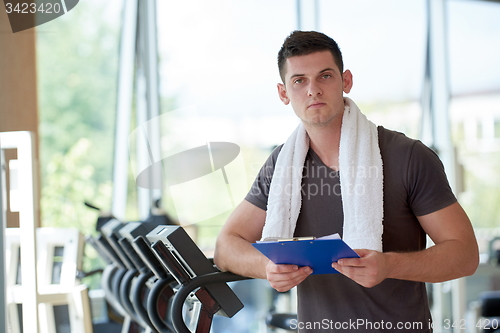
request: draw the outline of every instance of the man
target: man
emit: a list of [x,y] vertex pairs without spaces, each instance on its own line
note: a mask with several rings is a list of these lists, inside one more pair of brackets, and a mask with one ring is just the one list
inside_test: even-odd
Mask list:
[[[265,163],[246,198],[232,213],[217,240],[215,262],[220,269],[255,278],[267,279],[272,287],[281,292],[298,286],[298,326],[301,332],[340,329],[346,331],[395,331],[430,332],[431,321],[424,282],[439,282],[474,274],[478,264],[478,248],[470,221],[452,193],[445,176],[442,164],[434,153],[420,142],[374,124],[377,155],[382,158],[383,184],[366,185],[383,188],[383,195],[379,200],[383,216],[378,223],[383,223],[383,234],[379,236],[384,251],[354,247],[360,258],[342,259],[331,265],[342,274],[311,275],[311,268],[292,265],[276,265],[251,246],[260,239],[268,224],[270,212],[279,200],[268,200],[272,192],[276,164],[288,145],[288,152],[299,149],[288,143],[277,148]],[[363,207],[364,201],[371,198],[367,196],[350,199],[345,180],[350,171],[338,161],[353,159],[341,156],[349,145],[358,150],[357,136],[347,141],[346,116],[354,112],[356,105],[342,94],[349,93],[353,84],[353,76],[349,70],[344,71],[341,52],[333,39],[321,33],[294,31],[285,41],[278,55],[278,64],[282,81],[278,86],[279,97],[285,105],[291,104],[305,131],[308,147],[303,166],[299,207],[293,204],[289,208],[297,211],[298,218],[290,218],[293,228],[293,236],[322,236],[338,232],[342,236],[348,224],[347,214],[353,215],[345,208],[353,202],[367,212],[376,211],[377,207]],[[426,235],[430,236],[435,245],[426,249]],[[363,129],[358,136],[368,136]],[[285,224],[289,222],[278,221],[272,223]],[[353,181],[365,181],[362,177]]]

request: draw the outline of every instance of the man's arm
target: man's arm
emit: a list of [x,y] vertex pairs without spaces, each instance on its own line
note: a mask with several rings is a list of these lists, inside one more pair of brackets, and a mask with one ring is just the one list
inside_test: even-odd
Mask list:
[[406,253],[398,253],[392,252],[384,253],[368,250],[355,250],[362,258],[342,259],[332,265],[336,269],[356,282],[366,287],[373,287],[387,278],[426,282],[441,282],[473,274],[476,270],[479,263],[479,255],[477,243],[470,221],[458,202],[428,215],[417,217],[424,231],[428,234],[436,245],[421,251]]
[[299,268],[295,265],[276,265],[251,245],[253,243],[260,239],[266,216],[266,212],[245,200],[235,208],[222,229],[217,239],[215,253],[214,257],[215,263],[221,270],[230,271],[236,274],[257,278],[267,279],[270,283],[272,287],[279,291],[285,291],[290,289],[297,285],[301,282],[312,272],[310,268],[306,267]]

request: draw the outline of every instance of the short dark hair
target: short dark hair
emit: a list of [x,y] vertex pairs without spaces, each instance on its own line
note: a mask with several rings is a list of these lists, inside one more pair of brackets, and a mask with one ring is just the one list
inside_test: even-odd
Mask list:
[[284,82],[286,60],[291,57],[307,55],[312,53],[324,51],[331,51],[333,58],[339,69],[341,74],[343,73],[343,62],[342,55],[337,43],[330,37],[322,33],[314,31],[293,31],[285,40],[278,54],[278,66],[280,75],[283,82]]

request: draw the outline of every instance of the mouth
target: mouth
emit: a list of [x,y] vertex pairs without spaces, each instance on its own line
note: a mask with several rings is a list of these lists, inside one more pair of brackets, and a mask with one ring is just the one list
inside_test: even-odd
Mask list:
[[307,107],[313,109],[320,108],[326,105],[326,103],[320,102],[315,102],[311,104]]

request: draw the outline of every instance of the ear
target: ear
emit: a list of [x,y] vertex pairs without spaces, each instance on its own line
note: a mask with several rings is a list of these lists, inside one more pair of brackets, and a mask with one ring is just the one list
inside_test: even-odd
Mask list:
[[287,105],[290,103],[290,99],[288,98],[285,85],[281,83],[278,83],[277,85],[279,97],[282,102],[286,105]]
[[353,83],[353,78],[352,74],[350,70],[346,70],[343,74],[342,76],[343,80],[343,90],[346,94],[349,93],[352,87]]

